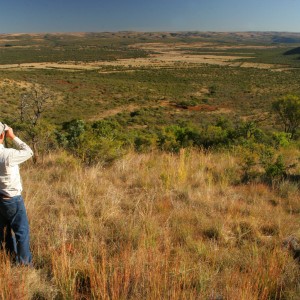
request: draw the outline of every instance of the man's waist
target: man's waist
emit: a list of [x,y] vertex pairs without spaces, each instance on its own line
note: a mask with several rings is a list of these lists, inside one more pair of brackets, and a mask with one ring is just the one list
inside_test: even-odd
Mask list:
[[11,178],[11,180],[4,181],[0,181],[0,195],[2,195],[5,197],[10,197],[10,198],[21,194],[22,190],[22,185],[20,180],[19,179]]
[[17,190],[11,191],[3,191],[5,190],[0,191],[0,199],[3,200],[8,200],[16,196],[20,196],[21,194],[21,190],[15,189]]
[[13,197],[9,197],[4,195],[0,195],[0,200],[9,200]]

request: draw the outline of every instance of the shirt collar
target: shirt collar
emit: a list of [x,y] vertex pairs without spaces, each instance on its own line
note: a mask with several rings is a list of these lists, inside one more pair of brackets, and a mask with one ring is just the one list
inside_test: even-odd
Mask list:
[[0,144],[0,149],[4,148],[4,145],[2,144]]

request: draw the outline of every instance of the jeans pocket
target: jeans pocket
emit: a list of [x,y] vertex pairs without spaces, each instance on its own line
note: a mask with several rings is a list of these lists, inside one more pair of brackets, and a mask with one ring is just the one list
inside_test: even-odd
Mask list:
[[12,203],[9,205],[1,206],[1,214],[6,217],[5,218],[9,220],[9,219],[13,218],[13,217],[17,212],[17,207],[16,203]]
[[2,201],[0,205],[0,210],[2,215],[8,220],[9,220],[15,216],[18,210],[20,205],[19,203],[22,199],[21,197],[21,200],[18,196],[16,197],[12,197],[10,200]]

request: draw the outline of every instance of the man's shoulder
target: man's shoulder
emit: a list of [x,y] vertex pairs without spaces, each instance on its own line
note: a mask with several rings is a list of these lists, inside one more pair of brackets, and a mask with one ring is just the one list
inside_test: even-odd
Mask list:
[[14,148],[3,148],[1,149],[0,150],[0,154],[10,153],[16,151],[16,149]]
[[15,149],[13,148],[4,148],[0,149],[0,160],[2,164],[8,165],[10,160],[10,159],[14,154]]
[[1,149],[0,150],[0,156],[8,156],[16,152],[17,150],[14,148],[3,148]]

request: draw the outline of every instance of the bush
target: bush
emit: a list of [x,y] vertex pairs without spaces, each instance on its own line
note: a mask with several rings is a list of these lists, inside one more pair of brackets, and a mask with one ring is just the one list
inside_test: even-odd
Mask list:
[[277,149],[281,147],[288,147],[290,145],[291,139],[291,135],[290,133],[280,132],[276,132],[278,133],[273,133],[273,134],[272,138],[274,143],[274,147]]
[[220,127],[219,126],[209,125],[209,126],[201,131],[197,145],[200,146],[204,146],[202,147],[207,148],[219,146],[224,146],[229,144],[231,142],[228,138],[228,132]]
[[139,133],[138,136],[135,137],[134,142],[134,147],[136,151],[141,152],[146,152],[155,148],[156,148],[157,143],[158,139],[156,135],[154,134]]
[[264,175],[267,182],[272,182],[275,180],[279,180],[283,179],[286,174],[286,167],[283,161],[283,158],[280,154],[276,159],[275,161],[271,162],[270,162],[264,166],[265,171],[265,175]]
[[92,164],[100,162],[103,163],[109,163],[123,155],[125,151],[126,139],[122,134],[121,127],[117,122],[104,120],[95,122],[90,125],[81,120],[73,120],[64,124],[63,125],[62,132],[57,133],[57,139],[62,146],[66,148],[82,160],[85,164]]
[[298,128],[299,128],[300,124],[300,97],[293,95],[288,95],[284,97],[272,103],[272,105],[273,111],[276,113],[279,120],[284,126],[284,131],[291,134],[291,138],[294,138]]
[[159,137],[159,142],[158,140],[159,147],[163,150],[178,152],[180,148],[184,148],[193,146],[202,147],[207,149],[213,147],[225,146],[231,143],[227,131],[221,128],[222,127],[210,125],[205,128],[197,128],[187,125],[172,125],[164,128]]
[[79,141],[81,136],[85,131],[86,129],[86,125],[84,121],[80,120],[73,120],[71,121],[63,124],[63,131],[65,131],[65,134],[61,133],[57,133],[57,137],[59,141],[61,141],[64,146],[65,144],[68,148],[75,149],[73,148],[78,148]]
[[90,164],[101,163],[105,164],[113,162],[116,159],[120,157],[125,153],[125,149],[122,141],[113,139],[108,137],[99,137],[95,138],[95,137],[91,132],[87,132],[81,136],[78,146],[76,154],[80,157],[83,162],[90,165]]
[[238,148],[242,158],[241,164],[243,172],[243,176],[242,181],[244,182],[255,181],[253,180],[265,181],[269,183],[283,179],[286,175],[287,167],[285,163],[282,155],[276,154],[275,149],[271,147],[261,144],[255,143],[242,146]]

